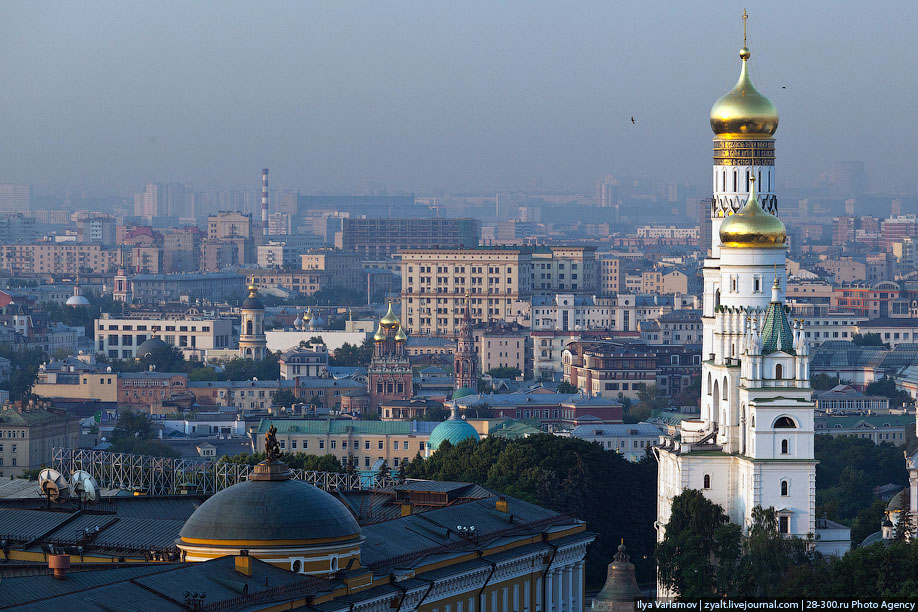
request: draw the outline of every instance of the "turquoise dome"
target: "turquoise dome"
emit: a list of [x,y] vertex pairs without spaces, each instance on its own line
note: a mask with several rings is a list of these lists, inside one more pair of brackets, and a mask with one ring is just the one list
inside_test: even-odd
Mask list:
[[459,417],[457,408],[453,408],[453,414],[449,419],[436,426],[431,433],[428,442],[428,454],[437,450],[443,441],[447,440],[453,445],[468,439],[473,439],[480,442],[480,437],[475,429],[468,423]]
[[469,395],[473,395],[477,393],[476,390],[469,387],[462,387],[454,391],[452,395],[453,400],[461,398]]

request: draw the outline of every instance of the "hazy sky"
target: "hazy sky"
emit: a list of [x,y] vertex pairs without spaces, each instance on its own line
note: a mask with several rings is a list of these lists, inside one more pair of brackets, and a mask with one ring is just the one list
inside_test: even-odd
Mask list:
[[85,188],[116,192],[150,181],[184,181],[201,188],[260,188],[260,168],[270,167],[272,187],[348,192],[367,181],[382,182],[391,190],[490,191],[529,188],[538,180],[546,190],[584,190],[605,173],[669,177],[708,186],[711,160],[708,115],[712,102],[736,83],[743,7],[748,8],[752,74],[759,89],[777,104],[781,118],[777,136],[779,180],[810,182],[836,159],[864,159],[873,182],[914,184],[918,147],[918,3],[911,1],[654,2],[649,0],[608,2],[462,1],[439,2],[273,1],[22,2],[6,0],[0,24],[0,182],[32,182],[38,191]]

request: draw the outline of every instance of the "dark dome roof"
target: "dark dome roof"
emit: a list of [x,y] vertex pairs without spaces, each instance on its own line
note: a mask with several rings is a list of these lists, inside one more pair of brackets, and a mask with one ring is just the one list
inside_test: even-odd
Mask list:
[[136,351],[136,358],[143,358],[152,353],[165,347],[168,348],[168,344],[162,340],[156,337],[154,337],[145,341],[139,345]]
[[242,303],[242,309],[251,310],[264,310],[264,305],[262,301],[257,296],[253,297],[251,296],[244,299]]
[[304,481],[291,479],[287,480],[247,480],[220,491],[204,502],[187,520],[179,534],[181,539],[222,540],[256,540],[260,541],[307,540],[359,537],[360,527],[347,508],[330,494]]

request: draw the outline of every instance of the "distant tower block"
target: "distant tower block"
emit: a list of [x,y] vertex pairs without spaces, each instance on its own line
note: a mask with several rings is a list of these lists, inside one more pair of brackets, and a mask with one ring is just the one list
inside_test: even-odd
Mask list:
[[262,187],[261,210],[261,219],[263,234],[266,238],[268,231],[268,201],[269,197],[268,178],[269,169],[265,168],[262,171]]

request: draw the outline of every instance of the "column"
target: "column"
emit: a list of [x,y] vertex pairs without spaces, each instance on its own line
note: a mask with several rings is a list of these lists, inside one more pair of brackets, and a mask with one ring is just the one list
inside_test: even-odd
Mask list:
[[583,571],[584,561],[579,561],[574,565],[573,586],[573,603],[572,612],[582,612],[583,608]]
[[545,575],[545,595],[542,608],[543,612],[553,612],[553,604],[554,600],[553,595],[553,572],[549,569]]
[[563,575],[561,569],[555,569],[553,572],[553,580],[555,587],[553,591],[554,596],[552,602],[554,612],[562,612],[562,606],[563,596],[562,592],[563,586]]
[[564,595],[565,600],[564,603],[564,610],[571,612],[573,611],[573,565],[569,564],[562,570],[565,574],[564,579],[565,590]]

